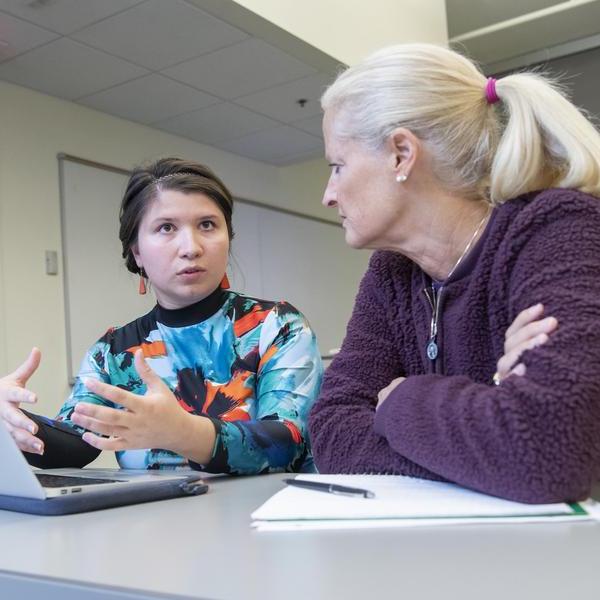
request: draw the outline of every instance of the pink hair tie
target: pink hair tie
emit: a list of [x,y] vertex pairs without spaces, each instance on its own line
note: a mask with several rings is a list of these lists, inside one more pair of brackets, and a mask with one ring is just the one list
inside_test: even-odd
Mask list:
[[485,89],[485,95],[486,99],[489,104],[494,104],[500,100],[496,92],[496,79],[492,77],[488,77]]

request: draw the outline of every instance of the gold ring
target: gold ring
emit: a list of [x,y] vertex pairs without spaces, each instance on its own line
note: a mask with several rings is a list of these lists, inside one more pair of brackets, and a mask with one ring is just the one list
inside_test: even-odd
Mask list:
[[497,386],[500,385],[501,381],[501,377],[498,371],[496,371],[493,376],[492,378],[493,384]]

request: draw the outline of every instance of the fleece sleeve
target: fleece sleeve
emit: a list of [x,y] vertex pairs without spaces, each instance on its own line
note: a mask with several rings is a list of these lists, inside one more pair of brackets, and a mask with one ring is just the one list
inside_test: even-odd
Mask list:
[[426,478],[440,478],[393,449],[385,438],[374,432],[374,419],[378,392],[389,384],[392,380],[405,374],[397,347],[399,342],[392,334],[390,323],[397,317],[395,303],[389,300],[394,296],[381,254],[375,252],[360,287],[340,352],[326,371],[320,396],[311,413],[309,423],[316,466],[321,473],[377,473],[400,474]]

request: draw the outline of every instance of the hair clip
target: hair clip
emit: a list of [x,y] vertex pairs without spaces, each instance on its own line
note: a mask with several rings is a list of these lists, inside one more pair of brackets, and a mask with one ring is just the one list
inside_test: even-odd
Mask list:
[[170,173],[154,179],[154,183],[159,183],[172,178],[177,177],[181,175],[196,175],[195,173],[189,172],[177,172],[175,173]]

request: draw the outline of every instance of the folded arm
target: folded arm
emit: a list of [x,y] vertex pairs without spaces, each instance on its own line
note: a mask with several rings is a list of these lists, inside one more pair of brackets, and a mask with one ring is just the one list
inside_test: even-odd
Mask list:
[[467,377],[426,375],[409,377],[392,392],[377,415],[375,428],[395,452],[450,480],[484,492],[524,502],[550,502],[580,500],[589,495],[592,484],[600,475],[600,327],[600,229],[597,216],[575,206],[547,214],[512,240],[513,263],[505,292],[509,300],[509,320],[513,320],[522,310],[540,301],[560,324],[546,343],[524,352],[521,358],[526,375],[506,378],[498,387],[477,383]]
[[326,371],[320,396],[311,413],[309,424],[316,465],[320,472],[331,473],[380,473],[401,474],[425,478],[440,478],[436,474],[424,468],[392,448],[386,439],[374,431],[374,419],[378,393],[394,379],[405,375],[405,368],[401,363],[396,341],[390,330],[390,311],[394,310],[388,299],[394,294],[387,286],[391,285],[380,272],[382,259],[374,254],[367,272],[363,278],[344,341],[340,352]]

